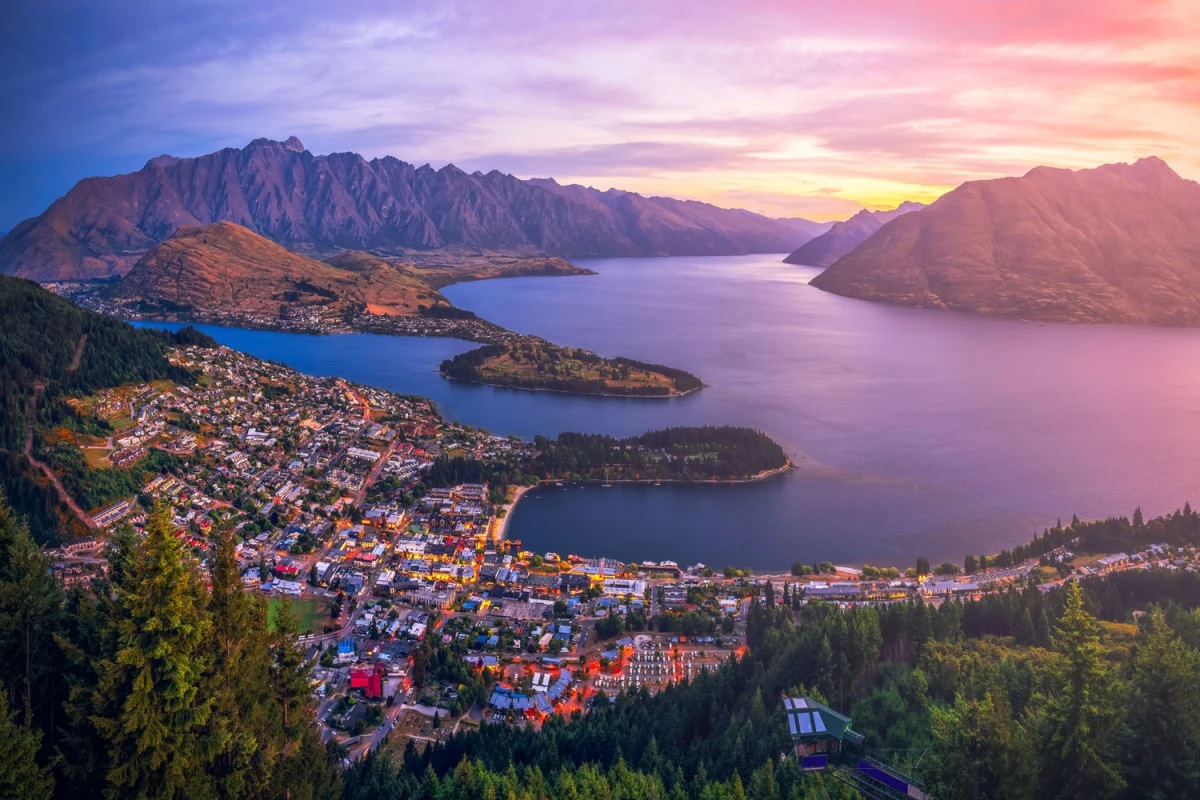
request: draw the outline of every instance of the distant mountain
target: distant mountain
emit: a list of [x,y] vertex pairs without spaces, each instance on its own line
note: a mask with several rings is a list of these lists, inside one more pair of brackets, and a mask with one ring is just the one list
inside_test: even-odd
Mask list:
[[825,232],[808,241],[783,260],[787,263],[826,267],[851,251],[886,223],[904,214],[924,208],[924,204],[907,200],[895,209],[884,211],[871,211],[864,209],[847,220],[835,223]]
[[408,316],[436,306],[451,305],[436,289],[457,280],[520,274],[587,274],[567,262],[556,258],[498,259],[471,258],[469,264],[420,268],[410,263],[398,263],[361,251],[345,251],[324,262],[292,252],[236,223],[222,222],[204,226],[182,228],[144,255],[122,279],[104,291],[108,299],[138,303],[142,309],[172,313],[199,310],[278,317],[286,306],[319,306],[340,314],[351,308],[363,308],[376,315]]
[[145,253],[181,228],[229,220],[299,252],[326,254],[345,249],[396,252],[405,249],[429,250],[454,245],[499,251],[548,253],[566,256],[712,255],[791,251],[805,238],[794,226],[745,211],[612,190],[603,193],[581,187],[563,187],[550,180],[524,181],[498,171],[467,173],[452,165],[436,170],[387,157],[368,161],[354,152],[314,156],[294,136],[283,143],[261,138],[241,149],[229,148],[196,158],[156,157],[134,174],[82,180],[40,216],[22,222],[0,241],[0,271],[42,281],[87,279],[125,274]]
[[777,218],[775,221],[805,236],[807,240],[820,236],[828,231],[837,223],[831,221],[821,222],[817,222],[797,217],[789,218]]
[[1021,177],[965,183],[920,212],[894,219],[812,281],[814,286],[842,295],[901,304],[1052,321],[1200,325],[1200,184],[1180,177],[1162,160],[1152,157],[1131,164],[1118,163],[1080,171],[1039,167]]

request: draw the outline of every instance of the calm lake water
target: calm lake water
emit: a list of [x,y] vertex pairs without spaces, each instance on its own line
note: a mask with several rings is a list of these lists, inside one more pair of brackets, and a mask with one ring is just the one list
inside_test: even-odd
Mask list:
[[1132,327],[1043,325],[889,307],[829,295],[807,285],[820,270],[782,264],[777,255],[724,258],[605,259],[585,262],[598,276],[512,279],[462,284],[444,290],[451,301],[503,326],[612,356],[621,355],[686,368],[710,385],[698,394],[670,401],[585,398],[480,387],[446,381],[436,373],[440,360],[474,346],[461,341],[353,335],[319,337],[206,327],[223,344],[315,374],[330,375],[432,397],[446,416],[493,430],[527,436],[573,429],[627,435],[658,427],[685,424],[734,424],[758,427],[782,443],[800,469],[779,479],[746,486],[549,487],[529,493],[515,511],[508,531],[532,550],[645,559],[782,568],[796,559],[909,565],[915,555],[955,559],[1020,543],[1059,517],[1129,514],[1138,503],[1148,515],[1168,511],[1200,496],[1200,331]]

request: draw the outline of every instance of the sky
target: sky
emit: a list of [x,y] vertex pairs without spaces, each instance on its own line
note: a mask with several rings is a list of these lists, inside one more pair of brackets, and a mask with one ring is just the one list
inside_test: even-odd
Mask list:
[[841,220],[862,208],[891,208],[906,200],[930,201],[963,181],[1022,174],[1038,164],[1076,168],[1158,154],[1186,178],[1200,177],[1200,0],[736,0],[604,0],[309,2],[305,0],[89,0],[4,0],[0,15],[0,231],[38,213],[83,177],[135,171],[156,155],[194,156],[264,136],[281,140],[296,134],[313,153],[344,151],[533,177],[701,200],[778,216]]

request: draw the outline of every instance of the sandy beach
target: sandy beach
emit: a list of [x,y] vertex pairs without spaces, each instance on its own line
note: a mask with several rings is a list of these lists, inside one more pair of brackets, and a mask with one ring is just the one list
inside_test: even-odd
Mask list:
[[498,521],[494,535],[495,541],[503,541],[506,537],[508,524],[514,508],[524,494],[532,487],[522,486],[515,490],[512,502],[503,506],[506,512],[504,518]]

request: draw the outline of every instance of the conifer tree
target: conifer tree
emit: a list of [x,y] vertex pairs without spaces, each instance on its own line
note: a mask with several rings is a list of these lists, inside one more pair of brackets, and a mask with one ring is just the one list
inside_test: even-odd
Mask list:
[[245,593],[241,584],[232,533],[226,529],[216,534],[216,548],[211,575],[211,593],[209,604],[212,621],[212,633],[209,642],[212,670],[205,689],[212,702],[212,712],[204,730],[205,750],[212,754],[209,769],[221,798],[236,798],[250,795],[271,765],[271,752],[259,752],[267,723],[262,702],[257,702],[266,681],[267,649],[265,639],[265,615],[260,608],[261,602]]
[[113,620],[117,652],[97,666],[96,705],[102,708],[116,707],[110,715],[97,714],[91,718],[108,746],[107,796],[115,800],[126,797],[173,798],[195,793],[195,783],[204,779],[197,769],[197,735],[210,714],[210,702],[198,696],[206,667],[203,645],[209,633],[209,620],[204,611],[204,590],[179,541],[172,534],[169,508],[157,505],[147,525],[145,540],[130,553],[121,582],[114,587],[122,613]]
[[29,730],[17,721],[16,716],[7,703],[7,689],[0,684],[0,800],[48,800],[54,795],[54,783],[49,768],[38,765],[37,754],[40,747],[41,732]]
[[8,687],[26,730],[35,724],[35,714],[50,710],[53,699],[48,696],[48,685],[53,679],[59,652],[52,639],[61,622],[62,593],[59,584],[50,573],[50,563],[30,535],[27,525],[17,519],[0,496],[0,652],[7,656],[0,661],[0,682]]
[[1055,642],[1060,658],[1051,669],[1051,692],[1041,708],[1043,772],[1040,788],[1045,796],[1067,800],[1101,800],[1117,796],[1125,786],[1117,757],[1119,716],[1123,700],[1117,695],[1115,678],[1111,669],[1105,662],[1099,640],[1099,624],[1084,608],[1083,594],[1077,582],[1067,585],[1066,605]]
[[934,742],[929,769],[931,794],[941,800],[1019,800],[1031,796],[1033,775],[1028,767],[1031,761],[1022,730],[1014,721],[1002,697],[995,699],[989,692],[980,700],[967,700],[960,694],[951,707],[932,706],[931,723]]
[[1027,646],[1035,644],[1036,639],[1036,634],[1031,614],[1027,605],[1023,610],[1018,620],[1014,636],[1018,644]]
[[1200,725],[1194,712],[1200,705],[1200,658],[1195,650],[1184,644],[1167,626],[1165,615],[1159,606],[1152,606],[1144,621],[1134,662],[1129,708],[1130,741],[1136,751],[1125,761],[1128,765],[1129,794],[1134,797],[1164,800],[1168,798],[1200,796]]
[[288,599],[284,598],[279,606],[275,621],[275,629],[271,637],[271,663],[269,673],[271,691],[279,705],[285,736],[301,720],[310,695],[308,682],[310,670],[301,651],[296,647],[297,619]]

